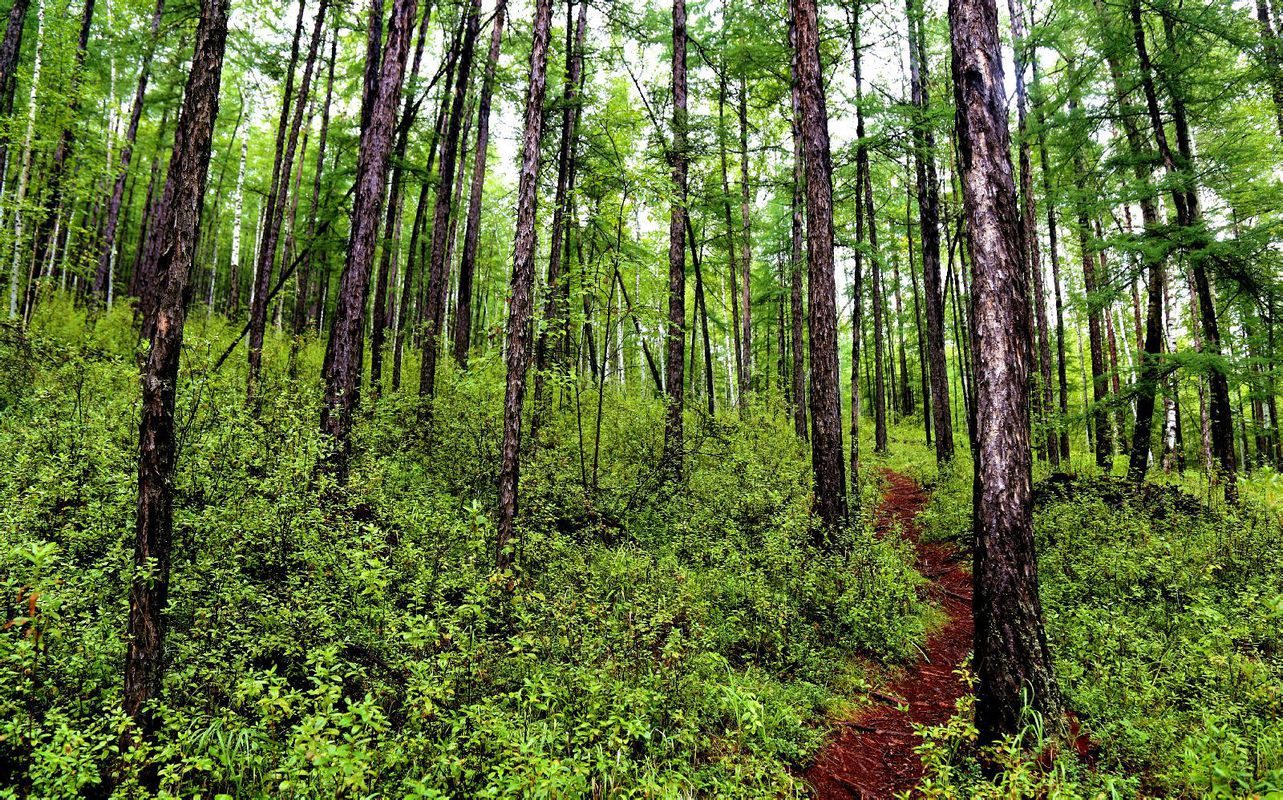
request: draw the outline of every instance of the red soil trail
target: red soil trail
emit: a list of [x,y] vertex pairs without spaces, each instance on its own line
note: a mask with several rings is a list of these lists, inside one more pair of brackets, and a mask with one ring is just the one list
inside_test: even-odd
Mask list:
[[[917,547],[916,568],[930,581],[927,596],[948,614],[948,622],[928,636],[923,658],[895,675],[894,680],[872,695],[877,704],[849,720],[842,721],[813,766],[803,774],[819,800],[879,800],[915,789],[924,771],[914,748],[920,741],[913,731],[913,724],[939,725],[952,716],[965,688],[953,670],[965,661],[973,646],[972,583],[956,547],[948,543],[921,543],[915,517],[926,506],[927,494],[912,478],[890,471],[883,471],[887,486],[875,515],[878,533],[889,534],[896,528]],[[898,708],[907,705],[907,714]]]

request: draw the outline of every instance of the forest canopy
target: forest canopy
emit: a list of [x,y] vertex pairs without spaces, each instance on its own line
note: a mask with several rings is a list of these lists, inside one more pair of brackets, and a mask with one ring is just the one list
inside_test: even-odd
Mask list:
[[1275,311],[1283,310],[1283,13],[1272,0],[884,0],[621,3],[601,0],[0,0],[0,349],[0,797],[1274,797],[1283,793],[1283,497]]

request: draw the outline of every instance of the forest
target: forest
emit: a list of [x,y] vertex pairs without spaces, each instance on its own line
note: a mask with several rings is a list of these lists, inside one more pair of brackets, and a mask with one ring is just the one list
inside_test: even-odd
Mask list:
[[1278,0],[563,0],[0,0],[0,307],[0,483],[0,800],[7,798],[1090,798],[1283,798],[1283,443],[1279,421],[1283,296],[1283,4]]

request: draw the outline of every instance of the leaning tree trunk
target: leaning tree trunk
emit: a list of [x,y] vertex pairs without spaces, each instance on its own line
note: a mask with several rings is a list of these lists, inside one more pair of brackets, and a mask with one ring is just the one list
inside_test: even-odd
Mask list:
[[202,0],[193,56],[163,198],[160,226],[165,238],[151,271],[158,279],[148,355],[142,374],[142,393],[139,444],[136,534],[124,678],[123,708],[144,738],[153,734],[159,725],[147,704],[162,694],[164,671],[165,608],[168,596],[173,518],[173,483],[176,457],[175,400],[186,310],[190,293],[189,278],[193,264],[215,124],[226,38],[229,0]]
[[826,104],[820,62],[817,0],[792,0],[791,7],[796,27],[796,57],[803,154],[807,177],[808,327],[811,362],[812,459],[816,506],[827,541],[847,520],[847,504],[838,359],[836,292],[834,270],[834,237],[831,158]]
[[546,92],[546,74],[551,22],[551,0],[537,0],[533,22],[529,80],[526,97],[524,130],[518,193],[511,292],[506,338],[506,379],[503,434],[498,496],[499,512],[496,558],[498,569],[507,570],[513,562],[512,540],[517,509],[522,413],[531,330],[532,295],[534,272],[540,146],[544,117],[543,105]]
[[913,97],[915,108],[914,140],[923,273],[923,287],[926,310],[926,339],[931,399],[931,417],[934,421],[937,464],[943,464],[953,459],[954,449],[944,337],[944,304],[940,281],[939,196],[934,151],[934,136],[926,119],[929,108],[928,79],[921,3],[910,0],[909,17],[911,27],[910,64]]
[[668,300],[668,326],[666,334],[666,384],[667,394],[663,457],[663,462],[669,478],[680,481],[683,464],[684,339],[685,313],[685,206],[687,199],[687,102],[686,15],[685,0],[674,0],[672,10],[672,43],[673,143],[670,154],[674,195],[670,210]]
[[[392,143],[410,41],[413,32],[417,0],[395,0],[389,19],[386,46],[377,69],[378,80],[371,88],[369,118],[360,138],[348,250],[339,284],[339,292],[322,370],[325,387],[325,395],[321,413],[321,431],[331,437],[335,449],[329,459],[329,467],[342,479],[346,477],[353,412],[358,400],[364,333],[364,316],[370,273],[377,245],[380,213],[386,188]],[[366,57],[378,58],[377,49]],[[381,7],[379,0],[373,0],[375,8]]]
[[480,236],[480,219],[489,142],[490,111],[494,89],[496,67],[500,54],[507,4],[506,0],[498,0],[495,11],[492,33],[478,106],[477,137],[469,199],[469,206],[459,270],[458,292],[455,308],[454,341],[454,357],[460,368],[466,368],[471,343],[472,309],[471,305],[476,258]]
[[974,663],[978,680],[976,722],[983,743],[1021,734],[1025,704],[1040,712],[1052,729],[1059,728],[1060,696],[1042,622],[1032,523],[1032,466],[1028,376],[1032,351],[1027,277],[1018,247],[1019,215],[1012,169],[995,0],[949,0],[956,119],[972,268],[972,337],[976,363],[976,427],[974,510]]

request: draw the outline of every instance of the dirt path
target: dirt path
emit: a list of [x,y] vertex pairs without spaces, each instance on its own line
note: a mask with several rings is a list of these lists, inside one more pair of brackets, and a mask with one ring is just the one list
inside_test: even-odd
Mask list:
[[[873,696],[878,704],[852,719],[841,722],[814,765],[803,774],[820,800],[881,800],[915,788],[922,776],[922,764],[913,749],[920,741],[913,731],[913,724],[939,724],[950,718],[964,689],[953,670],[967,658],[972,646],[971,578],[953,545],[946,543],[919,543],[916,516],[926,505],[927,495],[910,477],[887,470],[884,475],[888,484],[876,514],[878,532],[890,534],[898,523],[901,534],[917,546],[916,568],[931,581],[927,595],[948,614],[948,622],[929,637],[924,651],[925,657],[908,667]],[[897,708],[907,704],[908,713]]]

